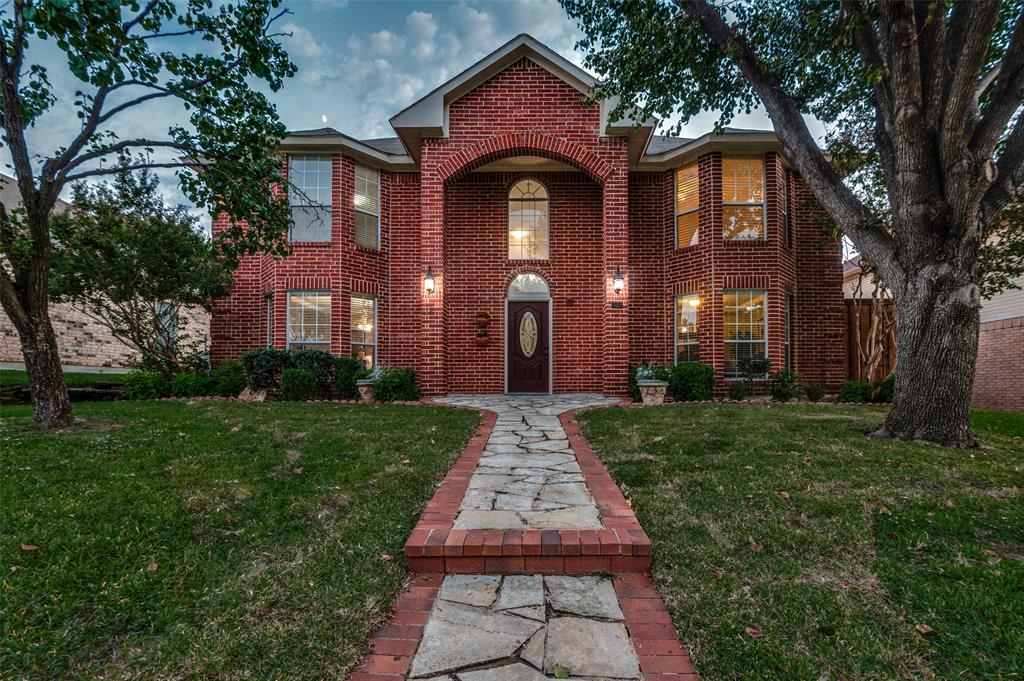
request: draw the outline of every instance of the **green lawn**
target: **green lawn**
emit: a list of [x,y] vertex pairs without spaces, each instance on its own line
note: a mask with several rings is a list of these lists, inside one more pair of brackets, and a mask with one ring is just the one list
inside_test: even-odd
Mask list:
[[585,432],[625,492],[653,542],[653,573],[703,681],[758,679],[865,681],[871,679],[1024,679],[1024,416],[978,411],[973,422],[985,446],[979,451],[952,451],[922,444],[874,440],[864,435],[882,421],[885,409],[791,406],[671,405],[657,408],[603,409],[580,416]]
[[0,572],[0,679],[84,678],[135,679],[232,678],[337,679],[357,657],[373,624],[386,612],[405,571],[401,548],[423,507],[479,420],[473,412],[423,406],[373,406],[317,404],[245,404],[202,401],[89,403],[74,407],[81,425],[62,433],[44,434],[31,427],[29,407],[4,407],[0,413]]
[[[123,383],[126,374],[106,373],[65,372],[64,377],[68,387],[87,387],[98,381]],[[6,386],[17,385],[28,385],[27,373],[22,370],[6,370],[0,370],[0,385]]]

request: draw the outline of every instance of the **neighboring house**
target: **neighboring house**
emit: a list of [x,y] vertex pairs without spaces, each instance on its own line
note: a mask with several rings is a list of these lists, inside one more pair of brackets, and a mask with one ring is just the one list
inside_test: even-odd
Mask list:
[[[771,131],[731,130],[687,140],[654,135],[657,121],[608,120],[616,100],[582,105],[595,79],[529,36],[519,36],[389,120],[398,137],[360,141],[331,128],[292,132],[284,142],[293,204],[292,255],[280,261],[266,255],[245,258],[229,297],[218,301],[210,327],[213,361],[236,357],[252,347],[321,348],[335,355],[356,355],[370,365],[413,366],[425,394],[588,391],[624,394],[630,364],[698,360],[714,366],[722,391],[743,358],[768,356],[776,369],[790,366],[835,391],[845,377],[845,348],[840,245],[823,230],[809,190],[783,158],[778,138]],[[228,223],[214,219],[215,234]]]
[[[49,307],[51,322],[53,326],[62,363],[66,370],[85,371],[125,371],[138,356],[137,352],[114,337],[106,327],[80,310],[67,303],[51,303]],[[0,307],[0,364],[6,368],[23,366],[23,359],[17,331],[4,311]],[[200,309],[182,315],[186,320],[190,334],[198,338],[207,338],[209,326],[209,314]],[[20,196],[15,179],[5,175],[0,175],[0,200],[9,211],[21,203]],[[70,209],[70,204],[59,199],[54,210],[63,211]]]
[[[982,302],[980,313],[981,322],[975,380],[972,403],[974,407],[1018,411],[1024,411],[1024,311],[1024,276],[1013,280],[1019,288],[1006,290]],[[858,298],[858,282],[861,269],[859,255],[843,263],[843,292],[847,299]],[[860,280],[859,293],[860,298],[870,298],[876,288],[870,276],[865,276]]]

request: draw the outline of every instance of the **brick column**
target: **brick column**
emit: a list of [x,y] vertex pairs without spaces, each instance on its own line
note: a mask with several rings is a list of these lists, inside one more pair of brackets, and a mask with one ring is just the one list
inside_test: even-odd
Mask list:
[[[603,393],[608,394],[626,394],[628,387],[629,340],[629,290],[631,275],[629,268],[628,191],[628,175],[624,163],[605,178],[603,189],[603,272],[605,284],[603,326]],[[612,290],[613,276],[616,268],[620,268],[624,277],[625,287],[619,295]]]
[[[446,356],[446,330],[444,320],[445,263],[444,240],[444,184],[430,149],[425,145],[421,162],[420,185],[421,214],[420,219],[420,267],[418,291],[421,300],[420,317],[419,361],[417,365],[418,382],[424,395],[439,395],[447,393]],[[433,293],[426,293],[423,282],[423,275],[428,267],[433,271],[436,287]]]

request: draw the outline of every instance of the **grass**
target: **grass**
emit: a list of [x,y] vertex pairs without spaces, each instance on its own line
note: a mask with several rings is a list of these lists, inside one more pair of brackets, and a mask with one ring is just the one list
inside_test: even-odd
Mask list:
[[358,655],[370,628],[386,611],[405,574],[402,545],[437,484],[479,420],[473,412],[423,406],[302,404],[251,404],[173,401],[78,404],[78,426],[52,435],[32,428],[29,407],[4,407],[0,416],[0,525],[3,537],[0,553],[0,679],[79,678],[136,679],[229,678],[338,679]]
[[1024,679],[1024,415],[977,411],[973,423],[985,447],[976,451],[953,451],[923,444],[876,440],[864,435],[883,420],[884,409],[793,406],[671,405],[662,407],[596,410],[580,416],[586,434],[632,502],[638,517],[653,541],[653,572],[683,640],[692,647],[693,662],[704,681],[759,679],[867,681],[873,679]]
[[[126,374],[106,373],[65,372],[64,377],[68,387],[88,387],[97,381],[104,382],[114,382],[119,383],[123,382]],[[21,385],[28,385],[27,373],[22,370],[0,370],[0,385],[6,386]]]

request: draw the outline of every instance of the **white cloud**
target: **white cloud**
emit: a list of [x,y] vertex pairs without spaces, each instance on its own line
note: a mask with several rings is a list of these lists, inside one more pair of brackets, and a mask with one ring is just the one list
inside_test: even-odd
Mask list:
[[320,44],[309,30],[292,22],[282,24],[282,30],[290,35],[283,36],[283,43],[290,56],[295,57],[296,55],[311,59],[320,59],[330,52],[329,48]]
[[393,55],[398,53],[404,48],[404,40],[396,34],[386,30],[382,30],[371,34],[369,37],[370,48],[374,53],[382,55]]

